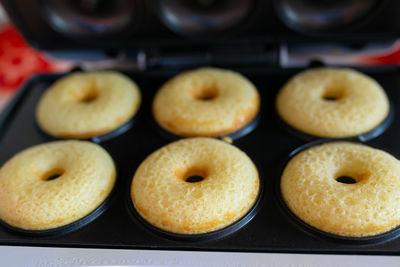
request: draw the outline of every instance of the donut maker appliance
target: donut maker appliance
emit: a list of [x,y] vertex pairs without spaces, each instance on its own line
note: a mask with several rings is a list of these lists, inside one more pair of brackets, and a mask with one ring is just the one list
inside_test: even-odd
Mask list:
[[[92,138],[112,155],[118,170],[117,184],[109,199],[94,213],[78,223],[54,231],[37,233],[15,229],[0,224],[0,245],[15,245],[92,248],[254,252],[389,255],[400,255],[400,240],[398,228],[377,238],[354,239],[337,237],[321,233],[299,222],[282,204],[278,187],[281,171],[288,159],[300,149],[326,140],[301,134],[287,127],[277,116],[274,103],[277,92],[288,79],[304,68],[286,69],[279,66],[279,47],[284,44],[337,42],[356,47],[372,41],[391,41],[399,36],[400,22],[397,12],[400,8],[400,2],[392,0],[378,1],[324,1],[323,5],[311,0],[251,1],[138,1],[111,1],[1,0],[11,18],[30,43],[52,55],[83,60],[82,69],[110,68],[120,70],[132,78],[140,87],[143,99],[140,109],[131,122],[108,135]],[[158,128],[151,115],[151,103],[156,90],[168,79],[184,70],[207,65],[234,69],[248,77],[258,88],[262,100],[260,114],[254,122],[233,138],[233,144],[248,154],[258,167],[262,181],[262,191],[257,206],[239,223],[225,231],[193,237],[175,235],[156,230],[138,218],[129,203],[129,189],[134,172],[147,155],[175,139]],[[35,108],[42,93],[55,81],[66,74],[36,75],[18,93],[0,117],[0,163],[2,164],[14,154],[30,146],[54,140],[39,129],[35,121]],[[400,156],[400,112],[400,74],[397,67],[369,67],[360,70],[376,79],[386,91],[391,101],[391,114],[385,122],[368,135],[350,138],[354,141],[363,142]]]

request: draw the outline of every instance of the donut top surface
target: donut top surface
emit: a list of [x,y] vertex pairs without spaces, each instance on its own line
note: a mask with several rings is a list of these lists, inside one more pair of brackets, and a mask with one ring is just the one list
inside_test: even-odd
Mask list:
[[[295,155],[289,162],[282,173],[281,182],[281,193],[286,204],[295,215],[308,224],[320,230],[333,234],[350,237],[359,237],[372,236],[386,232],[400,225],[400,199],[398,191],[400,186],[400,162],[388,153],[362,144],[346,142],[331,142],[309,148]],[[340,179],[344,177],[351,177],[350,181]]]
[[93,143],[81,141],[57,141],[34,146],[17,153],[0,168],[0,219],[17,228],[28,230],[46,230],[64,226],[80,219],[87,215],[99,206],[107,197],[113,188],[116,178],[116,170],[112,159],[104,149]]
[[98,72],[77,72],[66,76],[57,81],[49,88],[45,91],[38,104],[36,112],[36,118],[40,128],[51,135],[62,138],[88,138],[104,134],[117,128],[129,120],[136,112],[140,105],[141,99],[141,95],[137,86],[134,82],[124,75],[116,72],[108,71],[100,71]]
[[374,80],[366,75],[354,70],[343,68],[320,68],[303,71],[292,78],[280,89],[276,101],[277,110],[281,118],[291,126],[301,131],[315,136],[336,138],[356,136],[372,130],[384,121],[389,112],[389,102],[385,92],[379,84]]
[[245,215],[253,206],[258,196],[260,183],[257,169],[247,155],[237,148],[222,141],[209,138],[191,138],[177,141],[164,146],[150,155],[141,163],[134,176],[131,187],[131,198],[135,208],[144,219],[155,227],[169,232],[181,234],[199,234],[218,230],[233,223]]
[[214,68],[202,68],[194,70],[187,71],[171,79],[160,88],[155,97],[153,103],[153,114],[158,124],[166,130],[180,136],[192,137],[195,136],[205,136],[214,137],[228,134],[237,131],[246,125],[254,119],[258,113],[260,104],[260,98],[256,88],[250,81],[240,74],[232,71]]

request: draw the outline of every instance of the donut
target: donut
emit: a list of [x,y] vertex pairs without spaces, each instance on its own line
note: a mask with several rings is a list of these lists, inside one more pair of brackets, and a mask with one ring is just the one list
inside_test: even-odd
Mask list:
[[140,216],[152,225],[162,230],[172,233],[189,235],[207,233],[221,229],[239,220],[253,207],[260,191],[260,186],[258,172],[255,166],[245,153],[233,146],[222,141],[203,137],[197,137],[180,140],[169,144],[154,152],[141,163],[134,175],[131,186],[131,199],[134,207]]
[[66,76],[55,82],[41,97],[37,106],[36,115],[37,122],[41,129],[50,135],[61,138],[83,139],[101,135],[116,129],[121,126],[134,116],[140,105],[141,99],[140,91],[135,83],[127,77],[119,73],[110,71],[100,71],[98,72],[77,72]]
[[70,224],[86,216],[103,203],[113,188],[116,178],[116,170],[112,159],[106,151],[98,145],[84,141],[58,141],[37,145],[26,149],[16,154],[3,165],[0,170],[0,218],[9,225],[19,229],[36,231],[49,230]]
[[287,124],[300,131],[314,136],[335,138],[356,136],[372,130],[382,123],[389,113],[389,102],[384,90],[375,80],[357,71],[344,68],[327,68],[322,68],[307,70],[298,74],[288,81],[279,92],[276,99],[276,107],[279,115]]
[[340,236],[359,238],[380,235],[400,225],[400,200],[398,192],[400,185],[400,162],[391,155],[383,151],[362,144],[347,142],[331,142],[306,149],[294,156],[288,163],[281,176],[281,189],[282,197],[288,208],[300,219],[309,225],[324,232]]
[[216,137],[229,134],[239,130],[248,124],[255,118],[258,113],[260,104],[260,98],[257,90],[254,85],[241,74],[228,70],[213,68],[201,68],[199,69],[187,71],[169,80],[159,89],[154,98],[153,105],[153,114],[157,123],[165,130],[179,136],[190,137]]

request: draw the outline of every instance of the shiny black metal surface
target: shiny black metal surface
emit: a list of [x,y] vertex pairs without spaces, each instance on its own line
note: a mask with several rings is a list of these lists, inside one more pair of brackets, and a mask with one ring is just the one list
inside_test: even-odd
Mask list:
[[[244,226],[222,237],[195,241],[176,240],[151,230],[129,212],[129,187],[135,170],[145,157],[170,141],[154,129],[151,111],[151,104],[155,91],[170,77],[177,72],[165,70],[157,72],[129,73],[130,77],[135,80],[141,89],[143,96],[143,102],[133,126],[125,133],[100,143],[113,157],[119,171],[115,194],[108,208],[96,219],[82,228],[67,234],[48,237],[34,237],[15,232],[0,225],[0,244],[9,245],[57,246],[80,247],[96,247],[136,249],[185,250],[220,251],[288,252],[297,253],[380,254],[400,254],[400,238],[366,244],[350,243],[311,234],[303,229],[282,210],[274,187],[279,179],[281,168],[292,151],[307,143],[281,127],[274,108],[275,97],[279,89],[297,70],[279,70],[259,72],[248,69],[240,71],[256,85],[262,98],[262,112],[259,124],[251,133],[236,140],[233,144],[248,154],[258,167],[264,181],[262,202],[253,219]],[[39,98],[46,88],[60,76],[54,75],[38,76],[27,85],[13,105],[0,120],[3,131],[0,134],[0,165],[17,152],[32,145],[50,141],[46,136],[39,132],[35,124],[35,108]],[[398,70],[387,70],[383,72],[367,72],[383,86],[392,102],[395,112],[393,121],[382,134],[365,143],[379,147],[396,156],[400,156],[400,119],[398,107],[400,106],[400,78]]]

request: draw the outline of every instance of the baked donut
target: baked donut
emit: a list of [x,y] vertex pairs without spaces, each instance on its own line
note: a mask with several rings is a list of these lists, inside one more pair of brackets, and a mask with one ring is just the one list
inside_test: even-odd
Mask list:
[[176,135],[188,137],[202,136],[215,137],[229,134],[239,130],[252,121],[258,113],[260,104],[260,98],[257,90],[252,83],[240,74],[232,71],[214,68],[202,68],[185,72],[171,79],[162,86],[156,94],[153,103],[153,114],[156,121],[162,128]]
[[14,227],[25,230],[48,230],[67,225],[82,218],[90,213],[103,203],[113,188],[116,178],[116,170],[112,159],[106,151],[98,145],[84,141],[57,141],[34,146],[17,153],[0,168],[0,218],[8,224]]
[[400,185],[400,162],[388,153],[362,144],[347,142],[331,142],[309,148],[295,155],[286,166],[281,177],[281,191],[283,199],[287,206],[296,216],[309,225],[328,233],[348,237],[362,237],[373,236],[387,232],[400,224],[400,200],[398,192]]
[[253,163],[244,152],[233,146],[222,141],[209,138],[198,137],[180,140],[169,144],[154,152],[143,161],[135,173],[131,186],[131,200],[137,212],[148,222],[159,229],[178,234],[201,234],[221,229],[239,220],[253,207],[260,191],[259,178],[257,170]]
[[41,98],[37,106],[36,115],[37,121],[41,129],[53,136],[61,138],[68,138],[81,139],[101,135],[111,131],[121,126],[134,116],[140,105],[141,99],[140,91],[135,83],[127,77],[119,73],[110,71],[101,71],[99,72],[77,72],[64,77],[59,80],[48,89]]
[[356,136],[372,130],[382,123],[389,113],[389,102],[384,90],[375,80],[357,71],[344,68],[319,68],[305,71],[298,74],[288,81],[279,92],[276,101],[276,105],[278,113],[283,120],[291,126],[298,130],[315,136],[336,138]]

